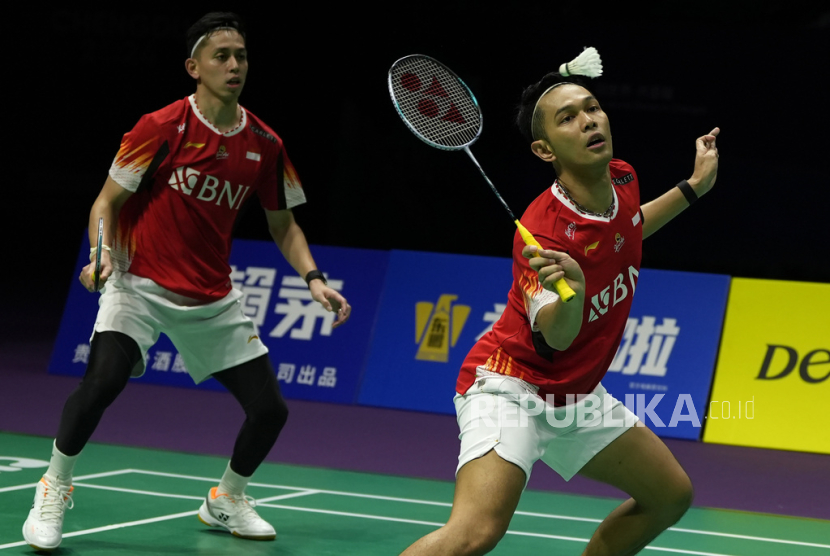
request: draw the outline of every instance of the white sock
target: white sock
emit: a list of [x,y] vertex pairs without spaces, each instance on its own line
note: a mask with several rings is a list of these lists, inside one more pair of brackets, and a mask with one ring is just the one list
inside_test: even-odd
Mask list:
[[217,494],[242,495],[244,492],[251,477],[245,477],[238,474],[232,470],[229,462],[217,488]]
[[75,464],[80,454],[73,456],[68,456],[59,451],[56,446],[56,442],[53,442],[53,448],[49,466],[44,475],[51,480],[59,482],[66,485],[71,485],[73,472]]

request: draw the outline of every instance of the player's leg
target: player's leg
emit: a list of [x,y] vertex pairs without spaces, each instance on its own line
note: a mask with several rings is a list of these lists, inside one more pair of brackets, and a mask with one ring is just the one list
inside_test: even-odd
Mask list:
[[444,526],[417,541],[404,552],[405,556],[450,554],[457,555],[484,554],[492,550],[505,534],[535,462],[542,454],[542,448],[548,440],[538,420],[542,415],[528,411],[528,391],[516,380],[498,376],[478,377],[465,395],[454,397],[461,441],[454,499],[450,517]]
[[140,349],[133,339],[123,333],[108,331],[94,334],[87,368],[81,383],[65,402],[57,436],[54,442],[49,467],[36,488],[35,500],[23,528],[24,540],[35,549],[52,550],[60,544],[62,536],[62,527],[65,510],[72,507],[72,475],[75,463],[81,451],[95,430],[104,412],[124,388],[136,363],[141,359]]
[[454,498],[450,518],[444,526],[420,539],[403,552],[401,556],[415,556],[424,555],[437,556],[450,555],[457,556],[485,554],[494,549],[506,532],[519,501],[525,484],[525,473],[520,467],[501,458],[494,449],[487,454],[464,465],[457,474]]
[[[199,519],[209,526],[221,526],[237,536],[259,540],[272,540],[277,536],[274,528],[260,517],[253,508],[253,499],[245,495],[245,490],[251,477],[273,446],[287,419],[288,411],[268,355],[268,350],[259,337],[257,326],[242,310],[244,294],[238,289],[232,289],[223,299],[201,305],[189,305],[186,310],[176,311],[166,318],[163,330],[177,348],[194,382],[199,383],[212,376],[233,394],[242,407],[246,416],[236,440],[232,457],[218,486],[210,489],[199,511]],[[165,298],[183,305],[189,301],[169,292],[162,292]]]
[[232,368],[214,374],[213,377],[225,387],[237,400],[244,410],[246,417],[236,440],[230,465],[234,471],[244,476],[251,476],[269,453],[288,418],[288,407],[283,397],[272,364],[267,353],[252,360]]
[[274,528],[259,517],[245,496],[245,489],[251,477],[270,451],[287,420],[288,409],[281,393],[268,353],[242,364],[213,374],[214,378],[233,394],[244,410],[246,417],[235,443],[232,457],[218,486],[211,489],[200,510],[199,517],[205,523],[212,526],[223,526],[235,535],[256,540],[272,540],[277,536]]
[[580,475],[615,486],[632,497],[611,512],[596,530],[584,552],[583,556],[627,555],[636,554],[658,535],[679,520],[690,506],[693,498],[693,491],[690,479],[664,443],[648,428],[639,423],[620,436],[603,449],[580,470]]
[[97,427],[104,412],[124,389],[134,367],[141,359],[141,352],[137,343],[129,336],[120,332],[108,331],[95,333],[92,339],[89,361],[84,377],[74,392],[68,397],[63,410],[55,442],[56,447],[63,455],[74,456],[79,454]]

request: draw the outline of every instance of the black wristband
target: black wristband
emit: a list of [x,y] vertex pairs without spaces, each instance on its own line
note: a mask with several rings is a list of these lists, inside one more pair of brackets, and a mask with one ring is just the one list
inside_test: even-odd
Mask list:
[[687,180],[683,180],[676,185],[681,191],[689,204],[692,205],[699,198],[695,192],[689,184]]
[[306,283],[309,284],[311,283],[309,282],[315,279],[320,279],[325,284],[327,284],[327,281],[323,273],[319,270],[315,269],[306,274],[305,279]]

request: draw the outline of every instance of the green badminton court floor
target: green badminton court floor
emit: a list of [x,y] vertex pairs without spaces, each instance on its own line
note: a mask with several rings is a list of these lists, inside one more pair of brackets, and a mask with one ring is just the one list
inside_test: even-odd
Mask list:
[[[237,554],[326,555],[358,554],[364,556],[396,555],[421,536],[442,525],[449,516],[454,484],[448,482],[266,463],[258,471],[246,492],[258,499],[257,511],[277,529],[278,537],[274,543],[240,540],[223,531],[204,526],[196,517],[202,499],[224,470],[225,458],[90,443],[76,467],[74,509],[67,512],[62,547],[53,554],[108,555],[190,554],[201,555]],[[642,554],[677,554],[718,556],[830,556],[830,521],[698,508],[692,508],[680,522],[657,538]],[[506,537],[491,554],[580,554],[599,521],[620,502],[615,499],[526,491]],[[51,439],[0,432],[0,549],[4,555],[36,553],[22,541],[21,529],[32,500],[35,485],[43,473],[51,447]]]

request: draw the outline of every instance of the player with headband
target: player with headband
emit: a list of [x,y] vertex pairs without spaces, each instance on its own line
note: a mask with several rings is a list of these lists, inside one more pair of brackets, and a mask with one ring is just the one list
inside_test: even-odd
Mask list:
[[[101,249],[101,295],[85,377],[65,403],[48,470],[37,486],[34,503],[22,530],[26,542],[36,549],[53,550],[60,544],[65,510],[72,507],[72,473],[77,459],[105,411],[132,377],[143,375],[146,355],[162,331],[172,339],[195,383],[213,377],[232,393],[247,414],[219,485],[210,489],[197,515],[206,525],[221,526],[239,537],[263,540],[275,539],[275,529],[258,515],[245,491],[251,476],[269,453],[286,421],[288,412],[265,346],[259,338],[257,327],[242,311],[242,292],[232,287],[229,262],[233,226],[242,205],[255,195],[264,210],[271,237],[293,268],[306,279],[312,298],[328,311],[334,328],[348,321],[351,308],[343,295],[328,286],[324,274],[317,268],[302,230],[294,219],[291,208],[305,202],[304,191],[279,135],[238,102],[248,71],[245,29],[239,17],[231,13],[207,13],[188,30],[186,70],[196,83],[195,93],[142,117],[122,141],[106,181],[91,209],[89,231],[94,259]],[[94,289],[94,263],[84,268],[79,278],[87,289]],[[106,221],[102,245],[97,244],[97,224],[101,216]],[[205,419],[210,421],[210,408],[205,408]]]
[[[536,157],[552,166],[556,179],[530,205],[520,220],[543,247],[528,246],[516,232],[513,249],[513,283],[503,315],[469,352],[458,376],[455,400],[461,442],[453,507],[447,524],[410,545],[404,556],[485,554],[494,548],[506,532],[536,461],[541,460],[568,481],[577,474],[615,486],[630,496],[598,526],[582,555],[633,555],[682,517],[694,497],[690,479],[662,441],[606,390],[600,382],[612,362],[626,326],[640,266],[642,240],[655,232],[714,186],[718,169],[717,128],[697,139],[693,175],[654,200],[641,206],[637,174],[627,162],[613,158],[609,119],[588,86],[578,76],[598,77],[603,70],[596,49],[589,48],[573,61],[523,90],[516,121]],[[553,283],[563,277],[577,295],[567,304],[560,302]]]

